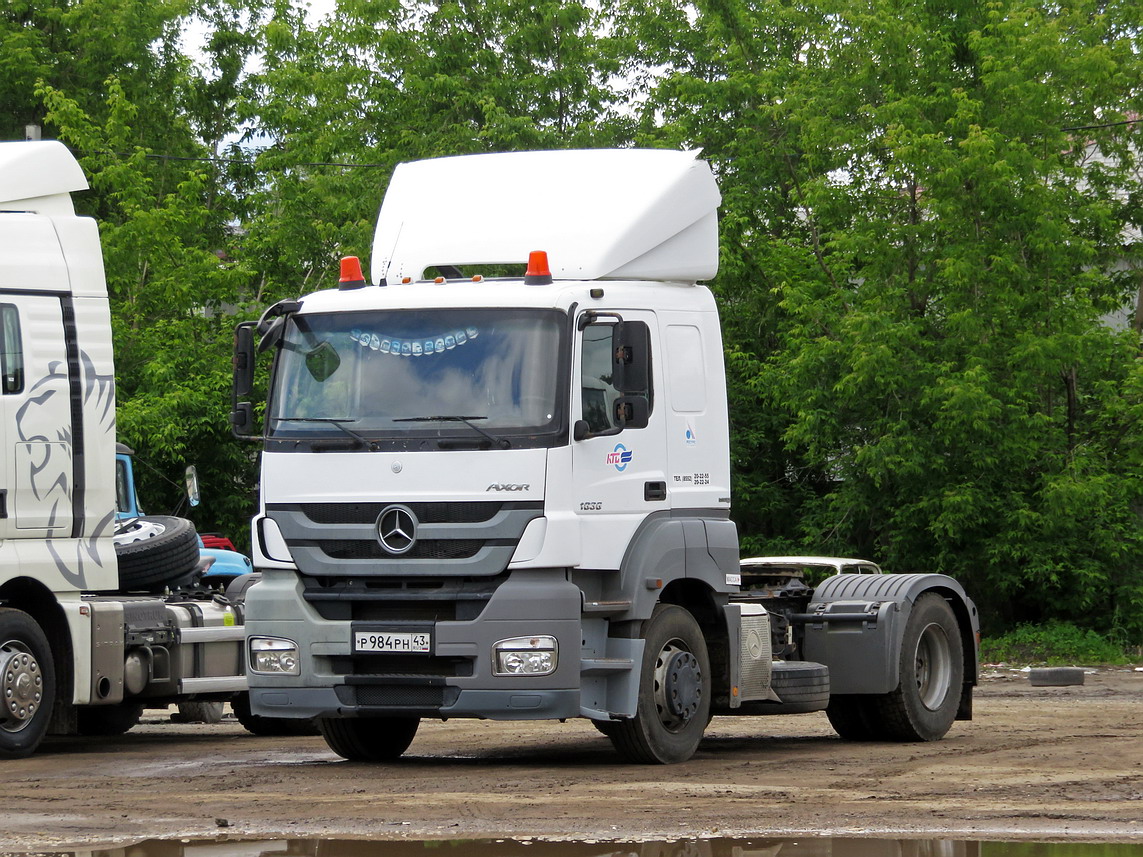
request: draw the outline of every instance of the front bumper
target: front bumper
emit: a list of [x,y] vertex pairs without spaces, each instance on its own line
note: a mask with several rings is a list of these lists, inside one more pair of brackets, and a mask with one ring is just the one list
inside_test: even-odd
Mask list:
[[[409,589],[396,589],[393,604],[375,596],[365,606],[322,608],[307,600],[300,578],[293,572],[269,570],[247,596],[246,628],[248,635],[286,638],[299,644],[299,675],[249,673],[251,711],[255,715],[277,717],[370,717],[381,716],[466,717],[511,720],[571,718],[580,715],[581,593],[561,569],[546,569],[509,572],[475,618],[463,621],[426,619],[426,606],[408,598]],[[539,634],[556,637],[559,657],[555,671],[544,676],[498,675],[492,674],[492,653],[496,641]],[[431,631],[432,651],[425,655],[360,654],[352,651],[353,631],[362,629]]]

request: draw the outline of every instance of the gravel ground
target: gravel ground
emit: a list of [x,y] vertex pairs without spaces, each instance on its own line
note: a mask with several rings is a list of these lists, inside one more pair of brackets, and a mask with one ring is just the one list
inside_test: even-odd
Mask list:
[[943,741],[926,744],[847,743],[836,737],[823,714],[750,718],[715,718],[695,758],[676,767],[625,765],[587,721],[503,723],[484,721],[425,721],[407,755],[395,764],[373,766],[346,762],[328,750],[321,738],[262,738],[249,735],[231,718],[218,725],[172,723],[165,712],[151,712],[130,734],[110,739],[49,739],[34,758],[0,763],[0,851],[43,851],[147,839],[315,837],[406,839],[528,838],[622,840],[798,835],[1119,841],[1143,841],[1143,671],[1126,668],[1090,670],[1082,687],[1032,687],[1025,672],[986,667],[971,722],[957,723]]

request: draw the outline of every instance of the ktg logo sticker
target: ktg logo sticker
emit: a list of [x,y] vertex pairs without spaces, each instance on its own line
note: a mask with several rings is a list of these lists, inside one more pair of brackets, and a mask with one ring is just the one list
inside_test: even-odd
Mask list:
[[612,452],[608,453],[606,461],[607,465],[613,465],[618,472],[623,472],[631,461],[633,456],[633,451],[627,449],[622,443],[617,443]]

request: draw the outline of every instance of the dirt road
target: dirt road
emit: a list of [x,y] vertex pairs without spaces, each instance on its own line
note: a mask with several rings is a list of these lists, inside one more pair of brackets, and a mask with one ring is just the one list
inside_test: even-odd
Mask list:
[[993,670],[978,689],[974,722],[955,724],[947,739],[931,744],[859,744],[839,741],[822,714],[760,718],[715,718],[694,760],[674,767],[622,765],[604,738],[586,722],[522,724],[469,721],[426,722],[403,760],[387,766],[352,765],[329,752],[321,739],[254,738],[232,721],[213,726],[173,724],[155,714],[126,736],[112,739],[53,739],[32,759],[0,763],[0,850],[43,850],[69,844],[180,837],[328,836],[461,839],[487,836],[621,839],[821,832],[835,835],[950,834],[962,838],[1143,840],[1143,673],[1121,668],[1089,675],[1083,687],[1033,688],[1020,673]]

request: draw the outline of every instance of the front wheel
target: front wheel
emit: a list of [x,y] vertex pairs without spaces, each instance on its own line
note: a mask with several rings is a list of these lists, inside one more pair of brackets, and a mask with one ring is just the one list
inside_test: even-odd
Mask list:
[[329,748],[339,755],[351,761],[378,762],[392,761],[400,757],[411,744],[418,728],[419,717],[399,717],[327,718],[317,718],[318,727]]
[[693,755],[710,719],[710,672],[708,652],[700,627],[689,612],[679,606],[659,604],[643,626],[645,645],[641,669],[637,712],[634,718],[614,722],[607,734],[617,751],[628,761],[644,764],[668,764],[685,761]]
[[964,673],[963,647],[956,618],[948,602],[937,593],[927,593],[917,599],[907,621],[900,651],[900,684],[897,690],[878,699],[879,724],[888,739],[902,741],[937,741],[946,734],[954,722],[959,705]]
[[54,700],[54,669],[50,646],[41,628],[27,613],[11,608],[0,608],[0,720],[0,757],[17,758],[29,756],[36,750],[47,730]]
[[255,715],[251,712],[249,693],[241,693],[231,700],[231,708],[237,720],[246,730],[255,735],[266,737],[306,737],[319,735],[319,731],[313,718],[279,718]]

